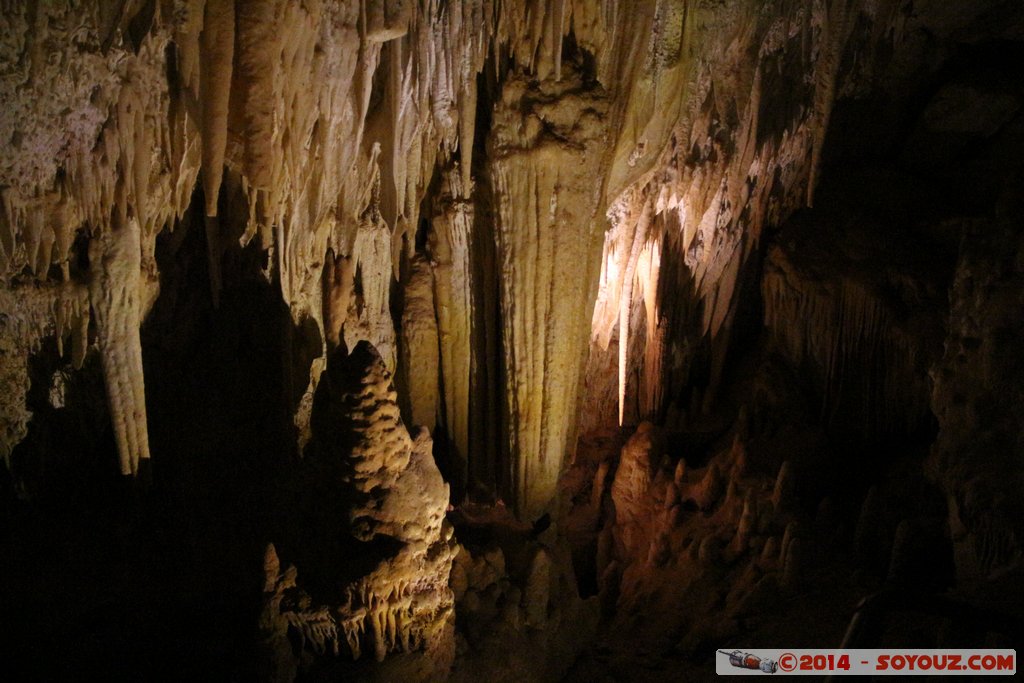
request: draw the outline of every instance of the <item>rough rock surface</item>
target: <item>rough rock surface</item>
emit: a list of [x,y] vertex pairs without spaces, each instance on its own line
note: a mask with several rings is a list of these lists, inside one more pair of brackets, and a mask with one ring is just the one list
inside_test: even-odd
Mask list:
[[[840,632],[856,598],[885,584],[945,590],[947,561],[988,600],[1018,593],[1021,558],[1020,328],[1022,255],[1018,188],[1024,136],[1024,17],[1019,0],[222,0],[2,1],[0,6],[0,455],[13,464],[0,478],[15,533],[0,537],[0,563],[15,589],[0,598],[28,615],[24,639],[51,653],[99,637],[93,657],[151,674],[147,649],[124,653],[124,631],[174,661],[178,628],[225,670],[237,666],[253,600],[244,572],[263,560],[260,671],[269,678],[316,677],[522,679],[560,678],[583,653],[577,679],[661,677],[662,654],[693,675],[712,645],[748,637],[816,645]],[[903,625],[907,642],[941,641],[940,627]],[[214,600],[234,606],[216,621],[194,618]],[[829,605],[821,626],[792,616]],[[463,515],[459,551],[444,517]],[[604,645],[586,650],[597,628]]]
[[[404,680],[436,680],[444,677],[455,655],[453,595],[448,586],[454,552],[451,526],[445,518],[450,493],[432,459],[430,436],[423,430],[413,440],[402,423],[390,375],[378,353],[366,342],[360,342],[349,357],[342,348],[333,354],[318,389],[314,409],[307,484],[313,491],[304,513],[324,517],[298,544],[296,565],[282,570],[275,546],[268,547],[262,628],[265,644],[275,650],[275,633],[292,629],[300,640],[296,653],[282,648],[275,669],[307,668],[346,671],[346,665],[369,657],[382,666],[354,670],[358,676],[399,676]],[[312,590],[312,595],[301,590],[307,559],[319,585],[330,589]],[[327,662],[302,660],[303,655],[327,656]]]
[[1016,493],[1021,475],[1019,465],[1024,446],[1019,428],[1022,402],[1020,396],[1021,356],[1016,344],[1022,334],[1020,313],[1024,298],[1024,243],[1022,239],[1020,194],[1011,188],[990,224],[973,223],[965,230],[962,250],[951,295],[950,325],[943,356],[933,370],[934,388],[931,402],[940,426],[930,463],[949,496],[950,524],[957,552],[957,567],[962,579],[972,581],[1010,570],[1019,572],[1022,536],[1020,498]]
[[549,531],[538,535],[536,530],[516,520],[508,508],[467,505],[453,513],[462,547],[452,567],[451,584],[456,600],[458,655],[449,680],[467,682],[485,679],[497,681],[560,680],[593,640],[598,621],[598,603],[595,597],[580,599],[566,545]]
[[922,249],[917,253],[914,242],[895,239],[899,231],[876,216],[870,217],[829,197],[835,209],[816,210],[791,221],[767,251],[763,273],[764,324],[776,349],[813,387],[822,400],[820,411],[823,422],[838,432],[866,437],[915,431],[928,416],[930,397],[928,370],[939,356],[946,304],[945,290],[953,259],[942,252]]
[[[326,343],[371,341],[393,371],[400,360],[391,298],[414,255],[428,253],[435,265],[435,317],[440,339],[440,409],[458,491],[480,484],[514,503],[520,514],[535,515],[555,498],[554,482],[575,445],[586,354],[577,338],[593,314],[592,380],[586,414],[614,414],[605,404],[617,395],[619,421],[661,415],[693,378],[689,368],[701,358],[713,367],[701,390],[714,395],[746,266],[764,228],[812,198],[834,100],[883,75],[892,89],[913,76],[922,31],[945,37],[957,24],[987,25],[991,1],[959,14],[935,6],[907,17],[897,2],[706,3],[691,0],[409,3],[166,0],[117,4],[13,2],[4,7],[0,58],[4,93],[0,278],[10,290],[51,279],[93,285],[96,326],[123,471],[132,473],[147,453],[144,385],[135,334],[156,294],[155,236],[174,227],[201,187],[212,297],[221,292],[223,260],[234,247],[227,223],[240,211],[246,227],[238,241],[266,252],[265,274],[279,289],[295,323],[314,322]],[[324,357],[292,379],[313,395]],[[938,104],[928,121],[944,130],[957,125]],[[103,270],[95,260],[82,270],[86,251],[105,254]],[[417,240],[427,195],[429,235]],[[308,400],[294,418],[305,435]],[[472,416],[504,427],[470,428]],[[637,383],[637,401],[624,400],[631,381]],[[998,110],[1008,117],[1014,100],[1009,96]],[[853,43],[873,46],[851,56]],[[691,293],[665,300],[666,290]]]
[[[606,162],[607,141],[606,96],[581,76],[566,70],[561,81],[546,81],[533,88],[526,78],[507,80],[494,114],[491,148],[498,221],[497,242],[501,260],[501,298],[507,387],[510,451],[518,455],[513,472],[515,507],[532,520],[551,506],[565,454],[573,449],[577,433],[572,422],[558,417],[576,413],[591,297],[588,293],[596,278],[596,252],[601,234],[594,221],[601,190],[600,177],[590,171]],[[564,296],[566,286],[575,288],[574,296]]]

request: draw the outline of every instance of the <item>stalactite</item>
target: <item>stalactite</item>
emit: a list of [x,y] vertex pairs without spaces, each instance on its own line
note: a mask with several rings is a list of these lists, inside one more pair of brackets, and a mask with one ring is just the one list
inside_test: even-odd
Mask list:
[[208,253],[211,292],[216,307],[221,287],[219,223],[216,219],[228,134],[229,97],[231,92],[232,63],[234,56],[235,19],[234,0],[209,0],[205,5],[204,21],[200,39],[199,90],[200,121],[202,148],[202,178],[207,220],[205,224]]
[[93,240],[90,249],[90,261],[94,264],[89,289],[90,299],[96,322],[97,342],[102,360],[111,417],[120,458],[121,474],[136,474],[140,461],[150,457],[148,439],[142,360],[142,352],[139,330],[141,318],[140,231],[137,220],[115,217],[110,233]]
[[322,313],[326,339],[329,347],[333,350],[343,339],[342,333],[350,309],[353,305],[355,268],[351,258],[343,255],[335,256],[333,250],[329,250],[325,257],[325,268],[323,278],[323,294]]
[[[941,40],[899,1],[791,0],[782,3],[588,0],[200,0],[101,2],[7,0],[0,19],[0,388],[0,455],[8,457],[27,432],[30,355],[55,343],[62,367],[50,379],[54,406],[64,401],[63,378],[84,362],[92,334],[102,367],[122,473],[133,474],[149,453],[139,327],[158,292],[157,233],[176,229],[200,183],[213,304],[231,283],[236,231],[246,221],[239,243],[280,295],[294,322],[321,328],[323,344],[293,418],[304,457],[345,462],[330,481],[354,501],[344,521],[361,544],[385,537],[402,547],[348,587],[341,604],[314,605],[273,553],[266,553],[265,626],[290,655],[292,637],[308,655],[388,661],[393,653],[435,652],[441,670],[452,652],[451,531],[443,522],[449,493],[432,463],[430,438],[408,434],[400,420],[389,371],[400,373],[413,420],[444,431],[457,489],[509,499],[524,518],[552,510],[557,478],[575,443],[584,392],[592,428],[656,418],[672,407],[675,419],[693,421],[714,402],[719,377],[761,256],[766,256],[762,292],[772,349],[801,365],[822,393],[822,418],[831,425],[850,418],[863,433],[905,429],[927,414],[927,334],[872,281],[847,272],[810,273],[784,248],[758,249],[763,231],[813,201],[835,100],[853,94],[875,66],[905,68],[894,51],[905,34],[923,42],[929,59],[941,54]],[[789,466],[779,471],[775,496],[736,453],[659,471],[656,439],[645,426],[623,451],[617,474],[606,461],[589,500],[600,509],[609,477],[619,525],[600,540],[602,585],[668,569],[673,556],[692,558],[693,571],[722,572],[745,552],[769,569],[764,589],[800,581],[810,545],[784,517],[796,505]],[[1002,455],[974,470],[985,450],[1013,455],[1015,443],[992,443],[984,412],[1017,424],[1001,374],[1007,337],[1019,327],[993,309],[1020,309],[995,275],[1010,277],[1010,261],[964,267],[954,293],[955,310],[931,405],[943,430],[934,460],[943,467],[956,543],[984,574],[1012,562],[1020,529],[1006,522]],[[558,558],[546,551],[509,559],[526,573],[525,595],[500,588],[508,623],[537,630],[552,623]],[[344,451],[309,424],[323,395],[338,401],[332,435],[347,443]],[[693,520],[714,526],[714,534],[679,536]],[[363,367],[335,370],[349,349]],[[628,558],[614,545],[642,539]],[[588,318],[593,364],[585,371]],[[975,357],[978,374],[964,372],[963,359]],[[1013,240],[992,249],[1016,254]]]
[[29,370],[29,356],[38,351],[42,340],[51,335],[56,337],[59,355],[64,356],[66,340],[71,339],[70,360],[73,368],[80,368],[87,350],[90,313],[87,288],[72,282],[28,284],[14,288],[0,288],[0,335],[0,423],[0,456],[7,461],[13,449],[27,434],[27,424],[31,417],[25,402],[30,383]]
[[351,349],[361,340],[369,341],[379,350],[390,370],[395,367],[397,351],[394,326],[390,311],[390,288],[392,273],[391,233],[387,225],[372,214],[358,230],[352,256],[352,265],[355,275],[355,289],[358,290],[355,315],[351,310],[344,327],[345,342]]
[[[142,3],[128,3],[120,15],[79,4],[13,2],[3,18],[2,56],[13,65],[0,135],[12,145],[2,162],[3,220],[0,229],[0,265],[5,277],[27,266],[40,280],[54,263],[69,277],[68,257],[77,230],[105,241],[116,202],[138,226],[146,305],[155,291],[155,236],[185,212],[200,170],[208,216],[216,212],[224,176],[249,204],[248,225],[240,241],[270,252],[265,275],[278,283],[295,322],[313,318],[330,344],[370,339],[394,368],[395,344],[390,307],[391,286],[414,251],[421,204],[437,168],[454,168],[460,177],[447,179],[457,213],[435,234],[438,268],[435,289],[446,429],[459,458],[470,458],[467,378],[466,350],[479,337],[470,274],[469,202],[474,201],[474,146],[480,103],[505,93],[494,122],[517,106],[535,107],[524,135],[541,120],[567,142],[491,160],[498,197],[499,255],[523,277],[505,289],[501,325],[507,345],[509,415],[521,404],[536,410],[509,421],[509,440],[521,466],[551,480],[572,443],[578,411],[570,399],[581,374],[562,365],[562,354],[577,356],[575,319],[592,299],[591,224],[602,226],[605,211],[636,211],[627,204],[649,196],[654,223],[674,211],[682,238],[661,242],[663,260],[685,262],[707,315],[705,332],[725,343],[737,283],[762,224],[792,209],[818,161],[831,103],[846,76],[837,71],[859,2],[795,2],[777,17],[738,3],[646,2],[640,6],[611,0],[503,2],[468,0],[450,3],[191,0],[173,8],[158,2],[148,31],[139,37],[126,30]],[[606,348],[617,325],[620,329],[618,390],[621,417],[623,379],[645,365],[642,384],[651,388],[658,373],[682,372],[660,358],[685,355],[676,338],[690,321],[658,310],[654,281],[637,288],[632,241],[615,228],[604,253],[606,288],[593,334]],[[762,135],[762,62],[795,53],[817,60],[813,99],[784,130]],[[521,226],[554,233],[542,248],[559,250],[555,270],[539,268],[536,283],[553,301],[525,301],[527,251],[516,246]],[[532,184],[555,199],[552,215],[525,216],[506,196]],[[211,220],[207,225],[212,290],[216,292],[226,224]],[[535,328],[550,313],[555,327],[525,355],[511,349],[527,335],[525,307]],[[644,305],[647,323],[640,354],[630,352],[629,308]],[[893,7],[872,8],[873,36],[881,41]],[[571,297],[544,287],[547,277],[576,283]],[[600,178],[585,184],[572,164],[601,168]],[[495,70],[479,81],[498,85],[494,92],[479,90],[478,79],[488,62]],[[658,410],[654,396],[642,400],[644,414]],[[508,149],[508,129],[490,135]],[[580,115],[579,129],[556,108]],[[329,252],[342,268],[323,267]],[[755,49],[758,65],[745,63]]]
[[224,163],[228,132],[229,97],[231,92],[232,64],[234,56],[235,22],[234,0],[206,0],[203,30],[200,35],[199,102],[201,108],[202,174],[207,216],[216,216],[218,199]]
[[766,262],[763,284],[766,326],[787,357],[800,367],[805,367],[821,388],[823,418],[828,422],[855,420],[865,435],[911,430],[927,409],[928,390],[920,367],[929,343],[902,324],[881,295],[873,290],[870,284],[851,275],[824,276],[796,262],[779,247],[773,247]]
[[640,418],[645,419],[656,419],[662,407],[665,389],[662,377],[667,327],[658,306],[662,245],[664,239],[657,238],[647,243],[638,263],[637,282],[641,287],[646,325],[645,334],[645,357],[643,363],[644,370],[640,390]]
[[507,81],[494,116],[491,144],[498,212],[498,249],[502,275],[501,294],[507,374],[507,401],[516,506],[523,515],[538,516],[550,502],[566,453],[573,447],[578,395],[588,315],[595,291],[582,294],[579,290],[592,290],[596,281],[601,233],[595,200],[599,194],[602,181],[589,173],[604,153],[601,144],[606,124],[602,116],[606,104],[600,92],[566,94],[578,77],[565,76],[560,83],[545,82],[533,92],[524,78]]
[[817,54],[814,63],[815,90],[813,105],[813,112],[816,122],[811,149],[811,157],[807,187],[807,205],[813,206],[814,195],[820,168],[826,128],[831,114],[838,73],[839,63],[845,38],[845,27],[848,23],[844,5],[849,4],[844,0],[838,2],[816,2],[811,14],[811,22],[820,32]]
[[635,226],[631,229],[632,239],[625,242],[630,245],[623,272],[619,305],[619,348],[618,352],[619,410],[619,424],[622,425],[625,405],[627,362],[630,333],[630,315],[632,308],[634,280],[641,254],[647,241],[652,209],[650,201],[643,204]]
[[443,401],[447,435],[453,446],[455,459],[463,465],[463,483],[468,477],[465,467],[469,456],[470,373],[472,365],[472,348],[471,343],[474,308],[479,294],[474,292],[472,269],[472,241],[474,213],[471,201],[472,187],[463,184],[464,176],[460,169],[454,169],[443,176],[444,187],[428,240],[429,251],[433,262],[435,297],[444,397]]
[[269,191],[272,198],[276,192],[273,183],[278,165],[274,143],[280,132],[274,124],[275,95],[279,94],[278,55],[284,37],[278,29],[278,20],[283,9],[282,0],[253,0],[237,4],[237,86],[240,90],[240,113],[243,118],[244,143],[243,168],[248,182],[252,189]]
[[[703,404],[713,400],[730,334],[739,284],[765,225],[779,221],[804,204],[813,184],[831,108],[843,78],[856,76],[837,72],[859,8],[854,2],[799,3],[769,22],[737,5],[719,14],[687,4],[680,18],[681,33],[659,33],[653,51],[662,60],[646,63],[646,78],[659,83],[660,90],[686,102],[669,134],[652,121],[645,134],[622,135],[608,179],[608,204],[612,227],[605,241],[600,290],[593,320],[589,395],[597,402],[608,400],[607,376],[599,368],[616,333],[618,337],[619,420],[624,420],[623,386],[638,372],[648,385],[686,384],[687,364],[661,362],[665,354],[684,359],[706,337],[710,342],[712,375]],[[653,198],[653,222],[667,227],[661,261],[686,276],[683,284],[693,291],[689,304],[676,295],[669,315],[637,296],[634,224],[646,197]],[[820,56],[814,61],[815,87],[787,94],[764,88],[766,65],[806,59],[812,54]],[[641,90],[650,80],[635,78],[626,116],[644,120],[654,96]],[[784,130],[769,131],[761,113],[786,108],[785,101],[802,101]],[[639,354],[633,354],[629,322],[643,306],[649,326]],[[892,7],[879,8],[872,31],[889,24]],[[687,45],[705,55],[705,62],[694,63],[685,58]],[[751,64],[747,49],[756,49],[760,58]],[[664,405],[646,405],[643,411],[658,413]],[[642,173],[656,163],[659,172]],[[667,328],[657,330],[662,319]],[[606,412],[593,406],[592,413]]]

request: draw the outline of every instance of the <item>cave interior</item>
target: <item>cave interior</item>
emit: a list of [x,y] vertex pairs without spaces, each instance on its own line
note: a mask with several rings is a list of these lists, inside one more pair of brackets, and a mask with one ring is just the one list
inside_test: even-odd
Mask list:
[[0,7],[0,606],[7,671],[31,681],[75,678],[306,681],[645,681],[710,679],[720,652],[756,648],[1014,648],[1024,625],[1024,22],[1020,0],[162,0],[9,0]]

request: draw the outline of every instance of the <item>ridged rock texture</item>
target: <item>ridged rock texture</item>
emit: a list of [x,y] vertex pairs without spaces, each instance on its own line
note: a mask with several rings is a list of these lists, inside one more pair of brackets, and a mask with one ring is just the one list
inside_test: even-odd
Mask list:
[[[5,485],[20,501],[47,468],[17,465],[19,453],[41,448],[32,431],[87,413],[62,388],[95,367],[103,379],[110,429],[103,443],[111,480],[130,491],[151,472],[181,489],[218,496],[229,482],[291,496],[286,511],[253,534],[265,551],[264,643],[274,671],[337,666],[368,676],[367,659],[387,663],[395,677],[428,678],[446,670],[454,657],[451,535],[445,506],[476,502],[509,511],[529,553],[507,577],[496,569],[463,593],[469,608],[518,633],[567,624],[549,598],[568,571],[553,542],[573,494],[585,502],[584,538],[592,593],[639,621],[651,575],[679,578],[666,610],[693,600],[708,612],[721,597],[738,616],[749,587],[799,584],[805,549],[791,493],[796,469],[848,462],[821,444],[842,433],[851,452],[872,439],[926,434],[931,479],[946,497],[959,572],[985,577],[1020,559],[1020,465],[1018,364],[1021,254],[1018,208],[986,215],[1021,159],[1020,3],[1013,0],[248,0],[6,0],[0,4],[0,455],[14,462]],[[830,154],[894,166],[942,189],[879,226],[841,220],[885,191],[889,178],[869,167],[863,192],[839,173],[849,204],[827,192]],[[203,400],[211,383],[233,386],[194,410],[196,450],[174,457],[177,396],[153,390],[204,349],[217,350],[176,386]],[[230,446],[253,443],[279,455],[206,465],[205,428]],[[884,547],[919,521],[909,517],[873,534],[876,497],[865,497],[861,545]],[[558,485],[584,443],[614,444],[586,475],[577,489]],[[269,356],[271,382],[248,382],[242,358]],[[873,453],[841,472],[859,476],[887,458]],[[929,211],[951,187],[966,209]],[[696,617],[684,624],[690,642],[726,636],[701,632]],[[482,575],[480,545],[460,561]],[[708,584],[736,579],[737,590],[717,596]],[[297,633],[309,663],[284,644]],[[149,329],[173,350],[145,344]],[[896,258],[917,248],[937,259]],[[761,467],[746,471],[747,446]]]
[[955,544],[958,571],[970,581],[995,576],[1016,564],[1021,555],[1020,538],[1024,538],[1019,491],[1019,457],[1023,447],[1019,428],[1022,407],[1018,378],[1022,361],[1014,341],[1021,337],[1022,278],[1024,274],[1024,235],[1021,231],[1022,206],[1019,196],[1010,191],[1000,204],[993,224],[972,223],[965,229],[964,246],[951,293],[950,325],[942,359],[934,366],[932,404],[941,429],[932,452],[932,464],[949,494],[950,524]]
[[[607,164],[607,101],[600,91],[563,65],[563,79],[532,90],[526,78],[506,81],[495,113],[490,143],[497,210],[497,243],[501,261],[501,296],[509,426],[509,451],[514,454],[513,491],[516,507],[529,518],[538,517],[551,502],[565,454],[573,448],[576,435],[573,423],[563,417],[576,414],[592,296],[601,231],[594,226],[601,195],[601,178],[591,170]],[[564,296],[567,288],[575,289],[573,296]]]
[[882,234],[868,244],[817,243],[807,235],[818,226],[792,222],[786,238],[768,249],[763,274],[764,323],[779,354],[811,381],[822,398],[820,413],[824,422],[837,431],[862,437],[914,431],[928,415],[930,400],[928,370],[939,355],[944,304],[940,278],[928,274],[949,269],[943,262],[929,257],[916,259],[911,245],[895,245]]
[[[8,148],[3,158],[3,282],[12,290],[62,281],[91,285],[96,345],[102,355],[123,472],[132,473],[147,455],[144,385],[135,334],[155,294],[154,240],[187,210],[196,184],[202,189],[211,292],[216,302],[226,250],[225,192],[241,192],[248,207],[242,245],[255,241],[267,253],[266,276],[278,286],[295,322],[314,320],[326,345],[370,340],[393,370],[401,360],[392,282],[433,272],[435,322],[413,320],[431,309],[422,294],[409,297],[410,340],[438,327],[439,373],[402,368],[398,375],[416,383],[415,418],[442,427],[456,490],[491,490],[529,517],[551,506],[557,475],[574,448],[582,393],[592,397],[586,414],[603,415],[617,393],[619,421],[662,412],[684,386],[699,338],[728,339],[738,283],[763,225],[809,200],[839,76],[839,58],[851,36],[898,51],[911,28],[899,19],[899,2],[702,3],[685,1],[423,2],[166,0],[120,4],[9,2],[3,14],[4,109],[0,130]],[[587,352],[578,340],[593,314],[592,383],[582,392]],[[313,391],[324,364],[322,359],[299,381]],[[76,269],[91,241],[105,257]],[[873,68],[866,58],[844,75],[850,83]],[[714,350],[709,390],[713,391],[724,353]],[[639,400],[627,405],[627,388],[640,381]],[[778,74],[799,80],[797,88],[780,88]],[[665,303],[667,288],[692,292]],[[302,434],[309,411],[294,418]],[[29,348],[49,327],[35,329]],[[19,422],[16,405],[4,420]]]
[[[282,570],[275,545],[268,546],[261,630],[273,671],[295,670],[299,663],[290,647],[274,647],[290,629],[301,644],[297,651],[343,658],[333,666],[357,676],[375,675],[396,680],[437,680],[444,677],[454,658],[454,601],[448,582],[454,555],[451,526],[445,518],[450,493],[432,459],[430,435],[422,428],[413,439],[403,425],[391,377],[381,356],[364,340],[350,354],[339,348],[331,357],[315,397],[312,418],[313,435],[300,484],[302,519],[319,521],[287,537],[298,558],[293,567]],[[376,668],[358,667],[365,659],[378,663]],[[302,591],[308,573],[315,588]]]

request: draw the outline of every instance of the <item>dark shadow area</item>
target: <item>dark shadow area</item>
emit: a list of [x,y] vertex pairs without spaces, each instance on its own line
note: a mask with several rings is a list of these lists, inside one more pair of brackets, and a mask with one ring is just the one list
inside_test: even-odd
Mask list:
[[500,314],[500,284],[495,237],[495,201],[486,150],[486,141],[491,129],[493,106],[500,96],[501,84],[496,72],[510,68],[508,55],[499,56],[496,71],[494,55],[489,54],[482,71],[477,77],[477,106],[472,158],[474,217],[471,250],[473,292],[479,297],[473,309],[472,334],[473,364],[471,368],[469,438],[471,453],[467,455],[470,480],[467,484],[468,498],[478,500],[511,499],[511,459],[506,440],[504,395],[505,369]]
[[[222,287],[217,309],[213,304],[201,197],[197,192],[192,209],[172,233],[162,233],[156,244],[162,291],[142,330],[142,336],[151,455],[138,480],[117,476],[117,455],[108,414],[98,354],[91,352],[82,371],[74,372],[58,358],[52,339],[32,358],[31,433],[13,455],[14,480],[4,470],[3,597],[0,610],[11,634],[12,661],[25,663],[24,671],[40,678],[66,679],[89,675],[133,680],[164,676],[249,680],[262,583],[262,551],[276,533],[278,488],[294,462],[296,437],[291,417],[307,381],[310,361],[320,352],[319,333],[306,325],[295,328],[277,287],[263,277],[264,255],[256,244],[226,249],[220,259]],[[53,376],[66,374],[61,408],[51,406]],[[222,234],[222,242],[236,244],[237,235]]]

